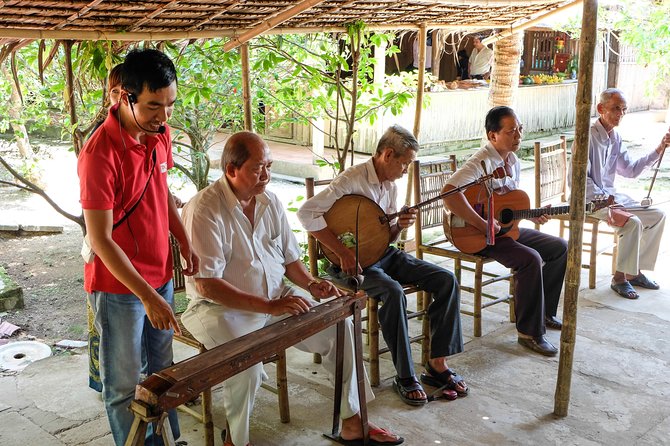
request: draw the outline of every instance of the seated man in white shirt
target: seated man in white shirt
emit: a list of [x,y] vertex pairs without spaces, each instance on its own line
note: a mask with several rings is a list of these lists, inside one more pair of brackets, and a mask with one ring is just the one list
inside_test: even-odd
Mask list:
[[[651,289],[659,289],[658,284],[644,275],[641,270],[654,270],[665,223],[665,212],[656,208],[640,208],[640,202],[627,195],[616,191],[614,183],[617,174],[629,178],[636,178],[647,168],[656,162],[670,142],[670,132],[665,134],[656,148],[641,158],[633,160],[622,142],[621,137],[615,129],[627,111],[627,104],[622,92],[618,89],[610,88],[601,93],[597,109],[600,116],[592,125],[590,131],[589,154],[586,185],[586,200],[590,201],[601,195],[608,196],[613,194],[616,203],[633,208],[626,210],[633,215],[620,227],[612,226],[619,237],[615,274],[612,279],[611,288],[623,298],[635,299],[639,297],[633,286]],[[606,208],[592,214],[597,218],[608,221],[608,209]]]
[[[284,284],[284,276],[314,297],[323,298],[339,295],[339,291],[329,281],[316,281],[301,262],[299,247],[286,218],[281,201],[265,188],[270,180],[271,156],[268,146],[259,136],[249,132],[233,134],[226,142],[221,163],[224,174],[221,179],[201,191],[184,207],[183,217],[187,231],[193,238],[194,250],[200,254],[202,265],[198,274],[187,280],[186,291],[191,301],[182,318],[183,323],[196,339],[210,349],[292,315],[304,313],[317,303],[295,287]],[[249,445],[249,420],[256,392],[262,381],[263,367],[260,363],[223,382],[224,404],[229,429],[226,445]],[[345,332],[341,440],[354,445],[362,436],[353,348],[353,324],[347,320]],[[333,326],[294,346],[302,350],[322,355],[324,367],[333,375],[335,369],[336,327]],[[402,438],[370,424],[371,444],[394,445],[403,443]],[[368,383],[366,387],[367,398],[374,399]]]
[[[458,282],[452,273],[439,266],[419,259],[391,246],[377,262],[362,269],[353,252],[344,245],[327,225],[324,215],[338,199],[347,194],[363,195],[378,205],[387,215],[395,213],[397,208],[397,186],[394,182],[404,175],[419,149],[419,144],[412,134],[397,124],[389,128],[379,140],[375,154],[365,163],[350,167],[331,182],[327,188],[307,201],[297,213],[304,228],[340,258],[339,267],[333,267],[330,272],[339,280],[361,273],[365,277],[360,287],[370,296],[382,302],[378,315],[383,337],[390,350],[397,375],[394,380],[394,386],[401,399],[407,404],[416,406],[426,404],[429,399],[415,375],[409,340],[406,313],[407,301],[401,284],[413,284],[432,295],[433,300],[427,310],[430,323],[430,357],[420,378],[424,384],[448,390],[453,397],[468,395],[468,387],[462,377],[447,366],[447,357],[463,351],[460,314],[460,292]],[[390,226],[390,239],[394,241],[398,238],[402,229],[412,225],[416,217],[416,209],[400,215]]]

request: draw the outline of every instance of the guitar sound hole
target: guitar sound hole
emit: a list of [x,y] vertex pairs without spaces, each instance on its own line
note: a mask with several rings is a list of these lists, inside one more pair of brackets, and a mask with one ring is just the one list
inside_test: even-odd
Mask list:
[[502,209],[499,215],[499,223],[503,225],[511,223],[513,220],[513,210],[509,209]]

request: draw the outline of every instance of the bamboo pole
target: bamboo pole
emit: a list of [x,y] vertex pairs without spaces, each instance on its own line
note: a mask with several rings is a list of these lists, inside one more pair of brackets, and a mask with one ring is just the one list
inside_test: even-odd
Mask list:
[[251,103],[250,80],[249,53],[248,43],[245,43],[240,46],[240,50],[242,73],[243,110],[244,112],[244,129],[248,131],[253,131],[252,112]]
[[[46,30],[0,27],[0,39],[49,39],[62,40],[71,39],[79,41],[96,41],[100,40],[119,41],[165,41],[199,39],[208,39],[226,37],[234,38],[241,35],[240,31],[235,29],[229,29],[198,31],[185,31],[137,32],[86,30]],[[335,33],[347,32],[345,26],[315,26],[313,27],[276,27],[263,32],[264,35],[292,34]],[[457,25],[442,23],[427,23],[426,26],[432,29],[443,29],[455,31],[475,31],[500,27],[500,22],[495,22],[484,21],[465,25]],[[370,31],[419,30],[419,25],[412,23],[394,23],[381,25],[370,25],[365,28]]]
[[421,115],[424,92],[424,85],[426,58],[426,39],[427,41],[426,33],[427,29],[425,24],[422,24],[418,32],[418,50],[419,54],[417,92],[414,123],[413,130],[414,137],[418,140],[420,131]]
[[584,1],[582,0],[575,0],[574,2],[567,4],[561,6],[535,18],[515,26],[511,24],[499,33],[486,38],[481,41],[483,45],[494,43],[515,33],[519,32],[543,22],[548,18],[578,5]]
[[271,29],[309,9],[310,9],[324,2],[326,0],[303,0],[303,1],[271,18],[263,21],[254,27],[246,31],[237,37],[233,37],[230,41],[225,44],[223,49],[227,52],[255,37]]
[[585,191],[590,129],[590,120],[592,96],[593,64],[597,34],[597,0],[584,0],[583,7],[579,57],[580,63],[576,103],[576,120],[575,137],[572,153],[572,191],[570,201],[570,228],[564,301],[563,324],[561,339],[559,365],[554,404],[554,414],[561,417],[567,416],[569,403],[577,320],[577,305],[581,271],[582,239],[585,211]]

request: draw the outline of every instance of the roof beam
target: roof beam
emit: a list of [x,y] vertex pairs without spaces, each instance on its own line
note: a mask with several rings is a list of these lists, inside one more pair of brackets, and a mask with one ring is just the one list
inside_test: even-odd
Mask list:
[[[161,32],[114,32],[75,30],[63,30],[13,29],[0,28],[0,39],[50,39],[63,40],[72,39],[80,41],[96,41],[100,40],[133,42],[142,41],[166,41],[187,39],[206,39],[238,36],[238,32],[230,30],[196,31],[173,32],[169,31]],[[302,34],[347,32],[345,27],[332,26],[332,27],[273,28],[263,34]],[[427,22],[426,26],[430,29],[445,29],[457,31],[478,31],[482,29],[500,28],[500,24],[488,22],[481,22],[468,25],[458,25],[433,23]],[[419,30],[419,25],[415,23],[395,23],[391,25],[370,25],[366,29],[373,31],[406,30]]]
[[324,2],[326,0],[304,0],[297,4],[287,9],[271,19],[262,21],[261,23],[245,32],[237,37],[233,37],[230,41],[225,44],[223,48],[226,52],[231,50],[253,38],[274,28],[286,21],[315,6]]

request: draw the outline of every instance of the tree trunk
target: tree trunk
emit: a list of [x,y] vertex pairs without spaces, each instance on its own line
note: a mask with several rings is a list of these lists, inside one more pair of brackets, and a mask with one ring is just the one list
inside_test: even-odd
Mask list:
[[21,158],[26,159],[31,159],[34,154],[25,125],[22,122],[21,112],[23,107],[20,95],[19,94],[18,87],[15,83],[12,77],[4,66],[1,68],[2,73],[6,80],[11,86],[11,92],[9,112],[11,119],[11,126],[14,133],[16,142]]
[[489,97],[489,104],[491,107],[500,106],[507,106],[514,107],[518,90],[521,54],[523,49],[523,32],[519,32],[500,40],[494,44],[494,60],[492,70]]

